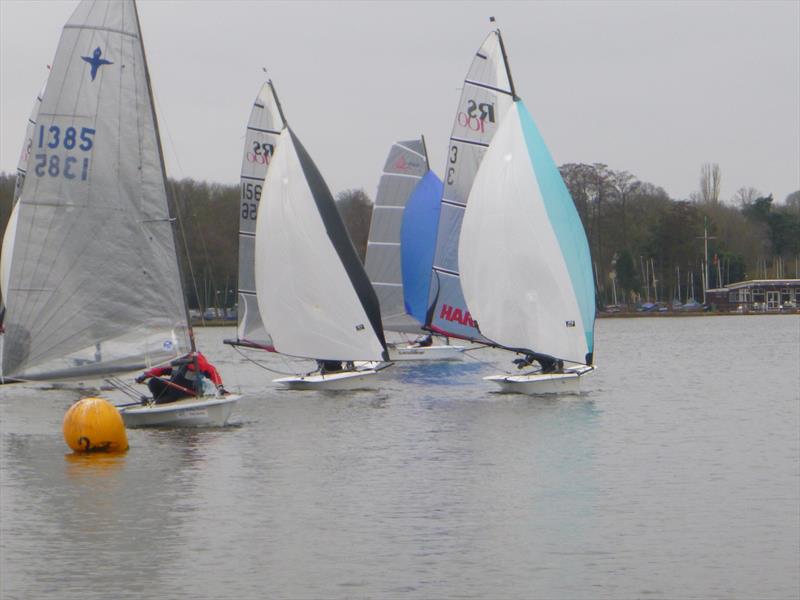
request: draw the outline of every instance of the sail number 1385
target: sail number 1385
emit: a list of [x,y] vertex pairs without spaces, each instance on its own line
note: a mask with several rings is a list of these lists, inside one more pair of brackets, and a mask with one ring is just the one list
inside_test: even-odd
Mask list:
[[62,148],[67,151],[76,150],[87,152],[93,148],[95,129],[84,127],[79,129],[70,126],[63,129],[56,125],[49,126],[39,125],[37,147],[46,151],[42,153],[35,154],[36,163],[33,170],[37,176],[63,177],[70,180],[78,178],[85,181],[88,177],[90,160],[88,156],[77,157],[69,155],[65,156],[58,152],[47,153],[46,149],[55,150]]

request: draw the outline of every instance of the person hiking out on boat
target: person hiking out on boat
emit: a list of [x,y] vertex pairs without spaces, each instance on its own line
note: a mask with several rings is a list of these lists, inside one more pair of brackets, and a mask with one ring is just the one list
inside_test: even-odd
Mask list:
[[534,353],[527,354],[522,358],[515,359],[512,363],[516,364],[518,369],[522,369],[533,365],[533,362],[538,362],[541,366],[541,373],[548,373],[561,372],[563,369],[563,361],[545,354]]
[[[156,404],[163,404],[190,397],[203,395],[202,381],[205,376],[215,385],[218,393],[223,394],[227,393],[223,385],[222,380],[216,368],[206,359],[202,353],[198,352],[172,361],[168,366],[151,368],[135,379],[137,383],[143,383],[148,380],[148,387]],[[169,380],[162,379],[161,376],[170,376]]]
[[417,347],[430,347],[432,344],[432,334],[422,334],[415,339],[413,344]]

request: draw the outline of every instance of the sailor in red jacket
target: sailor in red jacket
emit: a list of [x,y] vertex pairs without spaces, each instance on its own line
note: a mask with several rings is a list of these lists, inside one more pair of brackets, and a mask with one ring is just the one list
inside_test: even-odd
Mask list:
[[[137,383],[142,383],[149,378],[148,387],[156,404],[162,404],[172,402],[183,398],[202,395],[202,378],[206,377],[212,381],[221,395],[227,393],[223,386],[221,377],[216,369],[199,351],[172,361],[169,366],[151,368],[135,379]],[[170,376],[169,381],[160,378],[166,375]],[[195,369],[195,363],[199,371],[199,378]]]

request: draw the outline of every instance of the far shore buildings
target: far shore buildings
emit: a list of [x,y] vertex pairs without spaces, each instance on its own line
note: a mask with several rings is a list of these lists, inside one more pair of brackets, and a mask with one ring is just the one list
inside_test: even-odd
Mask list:
[[727,312],[795,312],[800,304],[800,279],[767,279],[765,280],[751,280],[730,284],[720,288],[706,290],[706,302],[712,311]]

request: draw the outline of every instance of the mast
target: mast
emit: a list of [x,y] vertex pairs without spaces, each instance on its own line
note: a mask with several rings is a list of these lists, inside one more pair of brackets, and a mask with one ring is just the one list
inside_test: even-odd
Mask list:
[[280,102],[274,85],[270,78],[267,83],[270,87],[278,109],[279,114],[282,120],[285,127],[288,127],[288,122],[283,112],[282,107]]
[[426,144],[425,140],[424,135],[421,134],[420,138],[422,143],[423,151],[425,157],[426,163],[426,170],[430,170],[430,166],[429,161]]
[[[507,55],[501,33],[498,27],[496,30],[506,72],[511,90],[513,100],[516,101],[520,98],[517,96],[513,80]],[[490,16],[490,22],[495,22],[495,18]]]
[[[147,60],[143,42],[142,31],[136,1],[132,0],[144,65],[144,70],[157,144],[162,175],[167,202],[167,209],[170,214],[170,207],[175,205],[167,177],[159,127],[155,109],[155,105]],[[181,263],[177,254],[178,248],[174,219],[170,219],[173,238],[173,243],[176,253],[176,259],[179,276],[179,284],[183,303],[191,352],[195,355],[195,370],[199,372],[197,367],[196,346],[192,324],[185,293]],[[187,255],[187,260],[191,259]]]

